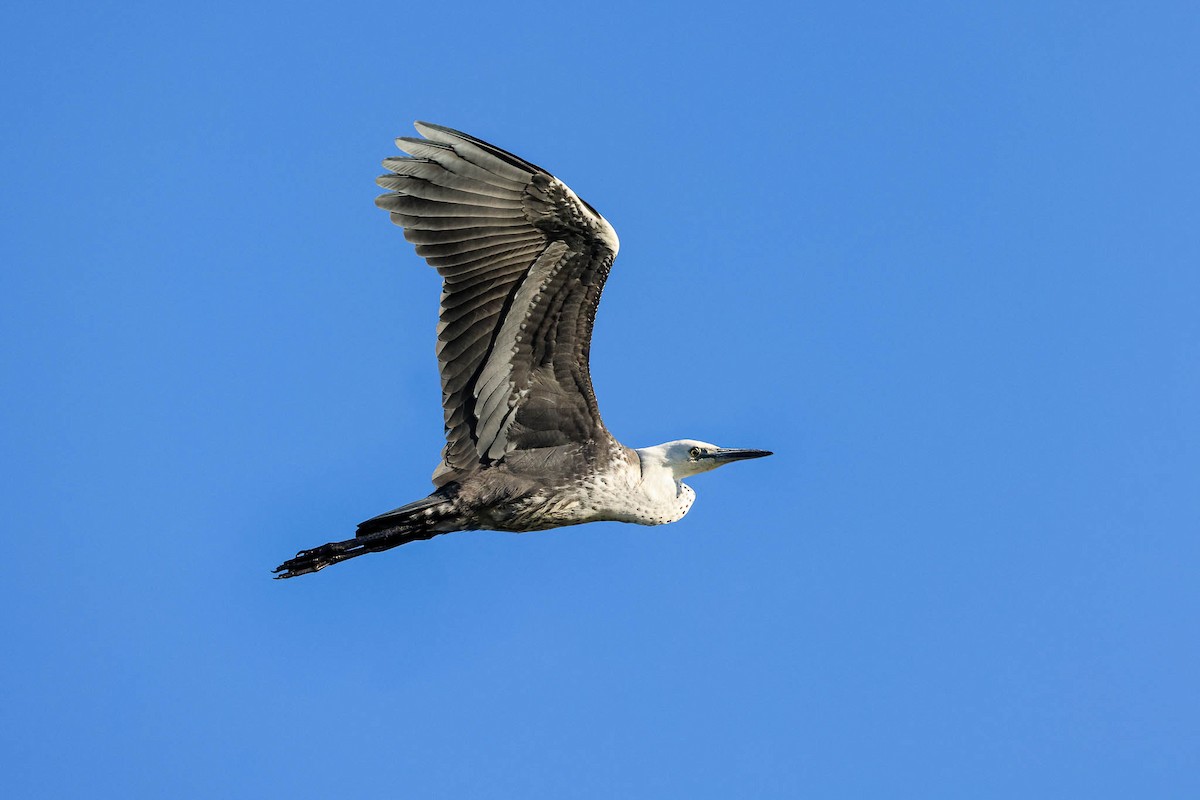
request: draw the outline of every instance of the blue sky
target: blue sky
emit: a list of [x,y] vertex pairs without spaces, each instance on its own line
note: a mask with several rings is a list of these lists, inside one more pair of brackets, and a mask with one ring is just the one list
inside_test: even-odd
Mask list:
[[[5,556],[0,562],[1,791],[8,797],[920,797],[1199,797],[1200,533],[1200,156],[1200,16],[1191,3],[688,4],[46,4],[10,9],[0,39],[5,190],[0,196],[0,345]],[[349,535],[358,521],[425,494],[442,439],[433,339],[439,283],[373,203],[378,163],[417,118],[461,128],[551,169],[610,219],[623,242],[596,324],[592,371],[608,427],[633,447],[689,436],[778,454],[694,479],[698,502],[680,524],[659,528],[601,524],[540,534],[462,533],[281,583],[268,570],[298,549]]]

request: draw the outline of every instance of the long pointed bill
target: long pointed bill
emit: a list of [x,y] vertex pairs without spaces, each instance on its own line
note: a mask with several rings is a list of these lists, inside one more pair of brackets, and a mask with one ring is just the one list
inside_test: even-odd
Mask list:
[[704,457],[723,463],[741,460],[757,458],[773,455],[771,451],[752,449],[726,448],[719,448],[707,453]]

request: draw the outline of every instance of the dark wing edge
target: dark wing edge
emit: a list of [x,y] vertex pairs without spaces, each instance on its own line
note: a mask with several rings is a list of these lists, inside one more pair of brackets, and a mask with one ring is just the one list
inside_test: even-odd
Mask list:
[[592,326],[603,285],[620,246],[610,223],[547,171],[491,144],[449,128],[418,121],[415,126],[425,139],[401,137],[395,143],[410,156],[384,159],[388,173],[376,181],[389,192],[376,200],[443,280],[437,344],[447,442],[433,482],[439,487],[503,458],[510,452],[610,440],[599,416],[588,365]]

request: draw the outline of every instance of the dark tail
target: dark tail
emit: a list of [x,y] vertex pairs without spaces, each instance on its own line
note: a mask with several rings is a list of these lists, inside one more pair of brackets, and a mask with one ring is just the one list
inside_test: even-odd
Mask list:
[[365,554],[387,550],[410,542],[428,539],[443,533],[463,529],[455,524],[456,515],[454,510],[453,493],[444,488],[427,497],[361,523],[355,538],[338,542],[331,542],[312,549],[300,551],[295,557],[286,561],[274,570],[276,579],[286,579],[319,571],[327,566]]

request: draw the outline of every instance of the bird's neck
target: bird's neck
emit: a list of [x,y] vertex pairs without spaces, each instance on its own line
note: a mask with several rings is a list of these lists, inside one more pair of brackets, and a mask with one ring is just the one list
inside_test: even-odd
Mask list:
[[654,447],[636,451],[640,462],[640,480],[638,484],[638,492],[644,496],[647,507],[653,509],[656,517],[654,524],[677,521],[687,513],[695,499],[695,492],[675,476],[670,464],[663,460]]

